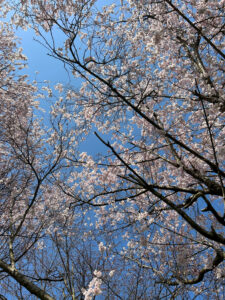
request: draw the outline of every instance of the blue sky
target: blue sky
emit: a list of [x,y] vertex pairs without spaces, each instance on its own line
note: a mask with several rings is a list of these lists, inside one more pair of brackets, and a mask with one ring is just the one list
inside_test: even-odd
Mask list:
[[66,71],[63,66],[61,62],[48,55],[49,51],[42,45],[33,38],[41,40],[41,38],[36,36],[33,30],[29,29],[26,31],[19,29],[16,31],[16,35],[21,39],[21,46],[23,49],[23,53],[27,56],[28,60],[28,67],[25,71],[30,77],[31,79],[35,79],[35,72],[38,71],[39,73],[37,77],[38,81],[48,80],[54,85],[59,82],[66,84],[70,83],[71,79]]
[[[28,74],[31,80],[35,79],[39,82],[46,80],[50,80],[50,85],[53,86],[59,82],[65,85],[73,85],[79,88],[79,80],[73,79],[70,72],[66,72],[66,71],[62,63],[56,59],[48,56],[48,50],[42,45],[33,39],[36,38],[34,32],[30,29],[27,31],[23,31],[22,29],[18,29],[16,34],[21,40],[21,45],[24,50],[24,54],[28,57],[28,69],[25,70],[25,73]],[[95,153],[99,151],[104,151],[106,154],[107,148],[103,146],[99,140],[91,133],[88,139],[81,148],[83,152],[84,151]],[[202,299],[200,295],[195,299]],[[37,70],[38,75],[34,74]]]
[[[29,29],[25,31],[19,28],[16,32],[16,36],[20,39],[20,45],[23,49],[23,53],[27,56],[28,60],[27,62],[28,66],[23,72],[28,75],[30,81],[35,80],[41,83],[45,80],[49,81],[50,86],[53,87],[56,83],[61,83],[66,86],[72,86],[76,88],[79,88],[81,80],[73,78],[70,70],[67,71],[64,66],[63,63],[49,55],[49,50],[36,40],[41,41],[41,37],[36,36],[33,30]],[[94,154],[100,151],[108,151],[101,143],[94,134],[93,131],[89,136],[87,140],[82,143],[80,150],[87,152],[90,154]]]

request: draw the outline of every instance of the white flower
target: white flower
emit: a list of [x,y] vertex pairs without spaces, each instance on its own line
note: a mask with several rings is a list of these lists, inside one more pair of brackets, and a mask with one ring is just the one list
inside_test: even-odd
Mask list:
[[54,88],[54,89],[59,91],[61,93],[63,90],[63,85],[59,83],[55,85]]
[[97,277],[95,277],[91,280],[88,286],[88,288],[87,290],[83,289],[82,292],[84,294],[85,298],[85,300],[92,300],[94,296],[98,295],[102,293],[101,287],[102,281],[99,277],[102,275],[101,271],[94,270],[94,274]]
[[98,278],[102,276],[102,272],[97,270],[96,270],[92,273]]
[[100,242],[98,246],[100,252],[103,253],[106,249],[106,248],[103,243],[104,242]]
[[109,272],[109,276],[112,277],[114,275],[115,271],[116,270],[112,270]]

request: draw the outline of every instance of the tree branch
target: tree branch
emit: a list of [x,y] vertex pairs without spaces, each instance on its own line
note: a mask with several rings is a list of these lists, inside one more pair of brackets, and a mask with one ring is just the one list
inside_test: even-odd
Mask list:
[[53,298],[42,289],[41,289],[33,283],[28,280],[27,277],[14,268],[13,268],[4,262],[0,259],[0,268],[2,268],[6,273],[12,277],[20,284],[24,287],[32,294],[38,297],[39,299],[44,300],[54,300],[54,298]]

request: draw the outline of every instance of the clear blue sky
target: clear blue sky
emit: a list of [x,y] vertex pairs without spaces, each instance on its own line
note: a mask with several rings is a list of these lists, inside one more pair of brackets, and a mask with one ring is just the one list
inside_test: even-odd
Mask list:
[[23,49],[23,53],[27,56],[28,60],[28,64],[29,68],[24,71],[29,75],[31,79],[35,79],[35,71],[39,71],[38,78],[37,76],[38,81],[49,80],[54,85],[59,82],[66,84],[70,83],[71,79],[65,69],[62,63],[54,58],[48,55],[49,51],[41,44],[34,40],[34,38],[41,41],[41,38],[36,36],[33,30],[29,29],[26,31],[19,29],[16,31],[16,35],[21,39],[21,46]]
[[[30,29],[26,31],[19,29],[16,32],[16,36],[21,39],[21,47],[23,48],[23,52],[28,58],[27,65],[28,63],[28,68],[24,70],[25,74],[29,75],[30,81],[35,80],[42,82],[47,79],[50,83],[50,86],[53,87],[57,83],[61,83],[65,85],[71,85],[76,88],[79,88],[81,80],[77,79],[74,79],[69,69],[67,72],[62,62],[48,55],[49,51],[42,45],[35,40],[40,40],[41,42],[41,37],[35,36],[34,30]],[[87,152],[90,154],[94,154],[100,151],[107,151],[106,147],[103,145],[101,143],[93,133],[91,133],[86,141],[82,145],[79,150]],[[38,74],[34,73],[38,71]]]

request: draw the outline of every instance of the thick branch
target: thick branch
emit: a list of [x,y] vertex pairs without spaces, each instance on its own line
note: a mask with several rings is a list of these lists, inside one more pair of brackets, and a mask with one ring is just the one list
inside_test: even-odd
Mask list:
[[170,285],[175,286],[180,284],[180,282],[181,282],[186,285],[196,284],[200,282],[204,279],[205,274],[211,271],[217,267],[225,258],[225,255],[223,251],[219,249],[216,253],[216,256],[213,261],[212,266],[203,268],[199,273],[196,278],[195,278],[188,280],[182,280],[179,278],[178,280],[174,281],[169,281],[165,280],[164,282]]
[[22,274],[18,271],[1,260],[0,261],[0,268],[1,268],[9,275],[15,279],[18,283],[24,287],[32,294],[36,296],[40,299],[45,300],[54,300],[54,298],[53,298],[43,290],[41,289],[33,283],[28,280],[26,276]]
[[173,8],[185,21],[201,35],[205,40],[219,55],[225,59],[225,54],[218,48],[216,46],[210,39],[205,36],[201,29],[200,29],[187,17],[174,5],[173,5],[172,1],[168,0],[166,0],[164,1]]
[[152,185],[150,185],[132,168],[126,163],[123,159],[114,149],[110,144],[108,141],[107,143],[95,132],[96,135],[102,143],[108,147],[112,152],[123,164],[127,169],[131,171],[132,175],[131,178],[134,176],[137,183],[147,191],[151,192],[152,194],[165,203],[171,208],[177,212],[191,227],[203,236],[211,240],[221,243],[225,245],[225,238],[220,234],[216,233],[212,226],[211,231],[206,230],[197,223],[186,213],[177,205],[155,189]]

